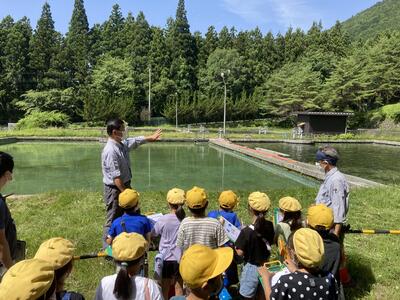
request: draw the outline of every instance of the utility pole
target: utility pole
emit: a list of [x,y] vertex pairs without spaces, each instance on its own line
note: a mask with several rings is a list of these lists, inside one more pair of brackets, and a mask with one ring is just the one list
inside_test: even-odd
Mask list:
[[149,83],[148,100],[148,118],[149,118],[148,120],[150,124],[151,118],[151,66],[149,66]]

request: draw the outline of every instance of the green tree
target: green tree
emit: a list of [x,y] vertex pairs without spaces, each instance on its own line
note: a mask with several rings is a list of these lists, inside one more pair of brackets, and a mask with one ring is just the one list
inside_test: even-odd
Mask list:
[[25,17],[13,24],[12,18],[6,18],[2,23],[0,27],[5,39],[2,43],[4,47],[2,51],[3,55],[1,60],[2,72],[0,84],[0,95],[2,106],[2,115],[5,120],[14,120],[19,116],[14,110],[12,102],[17,100],[25,91],[33,87],[33,82],[32,73],[29,64],[29,45],[32,34],[32,30],[28,19]]
[[54,27],[54,22],[51,14],[50,5],[46,2],[43,6],[41,16],[38,22],[30,43],[30,66],[33,71],[38,90],[42,90],[46,88],[46,78],[59,49],[59,36]]
[[104,29],[102,32],[103,49],[104,53],[109,53],[113,56],[120,57],[122,58],[124,53],[124,47],[125,47],[123,35],[124,21],[120,7],[118,4],[113,5],[111,14],[109,18],[104,25]]
[[83,114],[86,121],[103,121],[113,117],[119,116],[131,123],[136,122],[139,111],[136,94],[137,90],[134,84],[134,74],[130,63],[128,59],[117,58],[105,55],[99,62],[93,71],[92,82],[89,87],[88,92],[85,98]]
[[216,49],[209,57],[207,63],[207,67],[201,75],[200,87],[202,92],[209,97],[220,96],[224,94],[224,88],[223,79],[220,74],[224,72],[224,78],[227,85],[229,96],[234,99],[240,96],[245,87],[248,76],[243,60],[236,49]]
[[191,35],[189,23],[187,17],[184,0],[179,0],[175,19],[170,30],[169,34],[172,57],[171,72],[172,77],[177,83],[178,89],[181,94],[184,91],[190,91],[195,89],[197,84],[195,73],[195,65],[196,61],[195,54],[196,54],[195,41],[192,35]]
[[86,12],[84,6],[84,0],[75,0],[74,7],[71,20],[69,25],[69,29],[66,35],[64,54],[64,62],[66,65],[66,69],[70,80],[69,84],[75,86],[85,84],[88,75],[89,57],[89,27]]

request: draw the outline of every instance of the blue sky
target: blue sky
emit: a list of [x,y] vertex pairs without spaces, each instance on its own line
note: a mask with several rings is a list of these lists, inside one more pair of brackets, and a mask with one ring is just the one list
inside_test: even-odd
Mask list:
[[[225,24],[229,27],[234,26],[239,30],[253,29],[257,26],[264,32],[272,31],[273,33],[284,32],[289,26],[298,27],[307,30],[314,20],[321,20],[325,28],[332,26],[336,20],[343,21],[378,2],[378,0],[186,0],[186,8],[188,12],[188,17],[192,32],[197,31],[205,33],[209,25],[214,25],[219,31]],[[164,27],[168,17],[174,16],[178,0],[85,0],[85,6],[90,25],[103,22],[108,18],[113,4],[119,3],[125,16],[130,11],[135,15],[142,10],[150,24]],[[9,14],[16,20],[26,15],[31,21],[31,25],[35,28],[44,0],[0,0],[0,19]],[[67,31],[73,8],[74,0],[49,0],[56,28],[63,33]]]

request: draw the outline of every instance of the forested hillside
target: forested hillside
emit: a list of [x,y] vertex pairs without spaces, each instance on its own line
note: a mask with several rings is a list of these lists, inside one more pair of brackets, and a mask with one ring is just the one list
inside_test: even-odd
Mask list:
[[383,0],[370,8],[359,13],[343,23],[344,30],[355,40],[359,39],[366,40],[379,34],[387,30],[400,30],[400,0]]
[[175,17],[168,19],[165,28],[150,26],[142,12],[123,16],[117,4],[113,6],[109,19],[102,23],[89,27],[83,0],[76,0],[68,32],[64,36],[56,31],[49,4],[44,4],[41,17],[33,29],[28,19],[14,20],[10,15],[0,21],[0,121],[4,123],[17,120],[24,117],[30,121],[37,119],[48,119],[50,125],[61,125],[71,122],[103,123],[109,117],[118,115],[132,123],[138,123],[148,117],[147,104],[150,75],[151,81],[152,116],[164,116],[172,121],[175,117],[175,105],[179,106],[179,124],[222,120],[223,111],[224,79],[227,87],[227,120],[268,117],[279,122],[287,122],[292,111],[307,110],[356,111],[355,125],[368,125],[373,112],[375,117],[382,106],[400,102],[400,34],[396,30],[373,37],[366,41],[353,41],[339,22],[333,28],[323,31],[321,23],[315,23],[306,31],[290,28],[283,34],[262,33],[258,28],[247,31],[238,31],[234,28],[223,27],[219,32],[211,25],[205,33],[191,32],[183,0],[179,0]]

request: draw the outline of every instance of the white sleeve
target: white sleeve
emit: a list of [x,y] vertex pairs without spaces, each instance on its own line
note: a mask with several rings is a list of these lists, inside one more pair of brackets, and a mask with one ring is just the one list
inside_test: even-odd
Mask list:
[[149,284],[150,294],[151,300],[163,300],[163,298],[160,286],[153,280],[149,279],[148,284]]
[[103,300],[102,291],[102,286],[101,281],[96,290],[96,294],[95,295],[94,300]]

